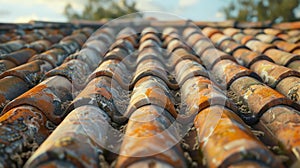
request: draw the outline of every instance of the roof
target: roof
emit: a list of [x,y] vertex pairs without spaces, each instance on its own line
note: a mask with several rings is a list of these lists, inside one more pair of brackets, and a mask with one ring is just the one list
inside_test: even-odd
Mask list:
[[36,21],[26,24],[0,24],[0,102],[1,106],[0,127],[0,162],[2,167],[120,167],[282,167],[287,167],[299,164],[300,154],[300,96],[300,22],[273,24],[269,23],[225,22],[159,21],[152,20],[138,21],[119,20],[110,25],[92,22],[61,23]]

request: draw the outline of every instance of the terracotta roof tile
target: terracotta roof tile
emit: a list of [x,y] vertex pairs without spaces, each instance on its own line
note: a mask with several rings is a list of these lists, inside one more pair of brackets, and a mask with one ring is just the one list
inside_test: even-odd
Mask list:
[[[86,105],[78,108],[71,112],[47,139],[39,148],[30,159],[26,164],[27,167],[40,167],[52,165],[54,167],[68,166],[83,167],[96,167],[107,164],[104,160],[100,160],[99,154],[105,152],[101,149],[101,145],[104,145],[106,140],[105,135],[108,130],[110,120],[106,113],[100,109],[93,106]],[[95,129],[86,130],[85,127],[91,127]],[[64,153],[63,160],[59,154]],[[103,133],[99,137],[99,132]]]
[[[49,135],[53,129],[53,126],[51,129],[51,124],[48,122],[46,117],[41,111],[34,107],[26,105],[22,105],[12,109],[2,115],[0,120],[1,124],[0,132],[1,142],[1,164],[5,167],[13,166],[11,165],[22,167],[25,163],[22,159],[27,160],[29,156],[24,155],[21,157],[22,153],[29,152],[30,156],[36,149]],[[24,149],[28,151],[24,152]],[[10,157],[14,155],[16,157]]]
[[273,43],[275,41],[279,41],[283,40],[274,35],[266,34],[259,34],[254,37],[261,41],[267,43]]
[[299,109],[300,106],[299,106],[294,102],[283,95],[267,86],[267,85],[263,84],[255,79],[250,77],[243,77],[234,81],[231,86],[230,89],[232,89],[234,93],[239,95],[242,99],[248,106],[251,111],[256,117],[260,117],[265,111],[271,107],[281,104],[292,105],[298,109]]
[[195,52],[198,56],[202,55],[202,54],[205,50],[210,48],[214,46],[212,45],[211,41],[208,41],[210,40],[206,38],[202,38],[200,39],[192,46]]
[[255,73],[249,69],[246,68],[236,63],[229,59],[225,59],[220,61],[212,68],[213,75],[212,75],[215,82],[217,84],[222,88],[225,89],[229,88],[234,81],[239,78],[245,76],[250,76],[260,80],[260,77]]
[[276,49],[269,49],[271,50],[267,50],[264,54],[271,58],[275,63],[280,65],[287,66],[288,66],[288,64],[296,60],[299,60],[299,55],[293,54],[283,51]]
[[0,90],[0,94],[1,100],[0,98],[1,106],[1,111],[3,108],[7,103],[23,93],[30,89],[30,86],[23,80],[17,77],[13,76],[9,76],[2,78],[0,81],[1,85]]
[[[298,84],[300,80],[300,79],[297,73],[297,75],[293,75],[289,76],[290,75],[286,72],[287,73],[286,77],[285,77],[277,84],[276,89],[277,90],[292,100],[297,101],[295,102],[299,103],[298,88],[299,88]],[[285,73],[281,74],[284,75],[284,74]]]
[[14,51],[16,51],[24,47],[25,46],[25,42],[21,40],[13,40],[15,41],[11,41],[1,44],[0,45],[0,53],[2,54],[6,54],[10,53]]
[[[232,102],[228,100],[226,96],[219,90],[213,87],[213,83],[208,79],[200,76],[199,77],[195,77],[188,80],[183,84],[181,94],[181,98],[183,99],[182,103],[187,107],[182,108],[179,116],[179,121],[185,124],[190,123],[197,114],[197,113],[206,108],[212,105],[224,105],[229,108],[234,109],[236,108]],[[193,90],[189,90],[192,86]]]
[[289,167],[300,160],[299,119],[300,108],[299,42],[300,32],[296,23],[275,25],[268,22],[200,22],[180,21],[165,22],[150,20],[141,21],[121,20],[96,30],[103,22],[87,22],[59,23],[35,22],[23,25],[15,24],[0,25],[0,107],[1,111],[0,122],[0,165],[6,167],[12,166],[21,167],[26,163],[25,167],[58,167],[63,166],[86,167],[224,167]]
[[264,53],[266,52],[270,49],[277,48],[273,45],[267,44],[262,42],[258,40],[250,40],[248,41],[244,44],[252,50],[260,53]]
[[242,30],[234,28],[230,27],[232,28],[227,28],[223,30],[223,33],[227,35],[232,37],[237,34],[242,32]]
[[60,66],[50,71],[45,74],[46,77],[58,76],[62,76],[68,79],[72,84],[75,89],[80,89],[80,90],[84,87],[86,83],[85,83],[88,76],[91,72],[90,68],[88,66],[85,62],[82,61],[77,59],[74,59],[64,63]]
[[296,44],[290,43],[283,41],[276,41],[272,43],[277,46],[279,49],[289,52],[294,52],[292,51],[296,50],[300,48],[300,46]]
[[[95,107],[99,107],[105,111],[110,117],[113,121],[118,123],[120,122],[124,122],[125,118],[121,116],[120,112],[124,113],[126,109],[119,112],[118,110],[121,110],[121,108],[117,109],[116,104],[122,102],[118,102],[119,99],[114,99],[113,95],[111,94],[116,94],[117,96],[121,96],[121,93],[118,91],[122,91],[122,87],[121,89],[117,84],[112,84],[112,79],[108,77],[104,76],[101,76],[94,79],[87,84],[87,85],[77,96],[70,104],[66,110],[67,113],[71,112],[71,111],[77,107],[83,106],[86,105],[94,105]],[[116,92],[115,92],[110,88],[113,86],[115,90],[116,88]],[[122,99],[126,98],[123,95]],[[126,104],[127,104],[128,107],[128,101]]]
[[247,28],[242,31],[242,32],[247,35],[252,36],[254,36],[263,32],[263,29],[248,28]]
[[272,35],[276,36],[284,32],[282,31],[284,30],[272,28],[266,28],[262,31],[266,34]]
[[83,61],[87,64],[88,64],[91,69],[95,69],[98,65],[102,58],[98,52],[92,49],[88,48],[85,48],[81,50],[80,51],[73,54],[67,57],[64,62],[66,62],[72,59],[77,59]]
[[0,73],[1,73],[9,69],[16,67],[17,65],[11,61],[7,60],[0,60],[0,65],[1,69],[0,67]]
[[235,62],[235,58],[230,55],[222,51],[218,50],[214,48],[209,48],[205,50],[200,57],[200,59],[208,70],[211,70],[216,64],[218,62],[226,59],[231,60]]
[[[258,163],[262,163],[266,166],[275,167],[282,167],[274,155],[253,136],[251,132],[243,122],[236,114],[229,110],[223,107],[216,106],[212,106],[205,109],[200,112],[195,119],[195,125],[201,145],[200,146],[204,153],[207,157],[209,167],[218,167],[223,166],[228,167],[233,164],[243,161],[247,156],[251,158],[252,164]],[[219,119],[219,121],[217,124],[212,121]],[[208,117],[212,120],[204,120]],[[209,131],[214,128],[213,132]]]
[[140,41],[141,43],[145,42],[145,41],[150,39],[156,41],[157,43],[161,43],[161,42],[158,36],[153,33],[149,32],[148,33],[141,37]]
[[185,83],[186,79],[187,80],[190,78],[197,76],[201,76],[206,77],[208,78],[209,76],[205,68],[198,62],[194,61],[190,59],[186,59],[184,60],[179,60],[178,64],[175,65],[176,82],[177,81],[180,87],[181,86]]
[[46,72],[53,68],[52,67],[50,64],[44,61],[40,60],[35,60],[22,65],[16,67],[6,71],[1,74],[0,73],[0,78],[3,78],[9,76],[13,76],[21,78],[23,80],[31,87],[35,86],[43,76],[45,72]]
[[16,64],[16,65],[20,65],[26,63],[29,58],[35,54],[36,54],[36,51],[28,48],[26,49],[24,49],[10,53],[11,54],[6,54],[1,56],[1,59],[8,60]]
[[251,69],[259,75],[263,80],[266,84],[274,88],[275,87],[276,87],[279,82],[285,78],[291,76],[300,77],[300,73],[289,68],[275,64],[266,60],[260,60],[262,61],[258,61],[251,65]]
[[[180,153],[180,146],[178,145],[173,146],[173,144],[176,144],[176,131],[175,127],[171,125],[173,119],[171,115],[162,108],[152,105],[139,108],[135,111],[129,119],[125,134],[130,135],[128,138],[124,137],[120,151],[120,156],[117,161],[116,167],[126,167],[132,164],[146,160],[154,160],[153,163],[162,161],[172,167],[186,167],[185,161],[181,151]],[[144,128],[148,128],[150,130],[145,132]],[[142,148],[138,144],[144,144]],[[172,127],[166,131],[165,128]],[[145,156],[143,157],[134,157],[136,156]]]
[[215,34],[221,33],[221,31],[217,29],[211,27],[207,27],[203,29],[202,28],[202,33],[208,37],[209,38],[210,38]]
[[290,151],[290,156],[293,157],[297,157],[298,160],[299,158],[299,138],[298,133],[299,135],[299,130],[300,129],[296,128],[299,122],[299,111],[293,109],[293,108],[286,106],[275,106],[266,111],[264,115],[262,116],[259,124],[263,124],[262,125],[267,128],[266,133],[267,133],[271,131],[271,137],[269,137],[274,139],[272,140],[278,141],[284,145],[285,145],[286,150]]
[[280,23],[273,26],[276,28],[278,28],[283,30],[294,29],[299,29],[300,27],[300,22],[283,22],[285,23]]
[[176,118],[177,114],[177,113],[174,106],[175,102],[172,99],[171,95],[169,95],[169,90],[167,86],[164,81],[163,81],[159,78],[148,76],[150,77],[145,77],[140,79],[135,85],[133,90],[131,94],[131,99],[126,111],[123,115],[129,118],[130,115],[137,109],[148,104],[151,104],[164,108],[171,114]]
[[29,105],[38,109],[45,114],[50,121],[58,125],[65,116],[64,110],[60,107],[63,103],[72,99],[71,88],[71,82],[65,78],[60,76],[54,76],[45,80],[31,89],[20,96],[16,98],[7,104],[1,113],[5,113],[14,108],[20,106],[24,104]]
[[263,55],[257,52],[250,51],[249,49],[243,48],[238,48],[233,54],[233,55],[237,61],[238,62],[242,65],[246,67],[249,67],[257,61],[262,60],[267,60],[271,62],[273,62],[273,60],[265,55]]
[[299,72],[300,72],[300,67],[299,69],[300,65],[299,67],[300,63],[300,61],[298,60],[296,60],[288,64],[288,67]]

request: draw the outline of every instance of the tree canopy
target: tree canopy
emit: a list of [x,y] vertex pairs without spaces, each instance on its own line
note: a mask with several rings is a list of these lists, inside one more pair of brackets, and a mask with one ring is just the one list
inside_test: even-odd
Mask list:
[[241,21],[270,21],[275,22],[292,21],[299,20],[295,13],[295,9],[299,6],[300,0],[231,0],[231,1],[228,6],[222,8],[222,11],[225,15],[226,19]]
[[135,8],[136,4],[133,0],[133,2],[129,4],[126,0],[88,0],[87,4],[85,5],[82,13],[79,13],[75,11],[70,3],[66,5],[64,11],[64,15],[70,20],[76,19],[91,20],[98,20],[106,18],[109,19],[115,18],[131,13],[137,12],[139,11]]

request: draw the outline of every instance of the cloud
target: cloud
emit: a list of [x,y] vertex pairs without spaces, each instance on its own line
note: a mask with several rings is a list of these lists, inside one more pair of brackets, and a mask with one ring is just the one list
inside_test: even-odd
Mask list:
[[30,15],[17,17],[13,22],[18,23],[26,23],[32,20],[35,20],[48,21],[55,19],[56,18],[43,17],[35,15],[37,14],[32,14]]
[[141,11],[163,11],[165,10],[163,6],[157,3],[153,0],[144,0],[142,1],[137,1],[136,8]]
[[148,17],[153,18],[157,18],[155,19],[163,21],[167,20],[169,21],[176,20],[182,20],[182,18],[180,16],[179,10],[177,10],[178,6],[178,1],[172,0],[145,0],[141,1],[137,1],[137,6],[136,4],[137,9],[141,11],[141,12],[145,12],[143,16],[147,18]]
[[[0,11],[4,11],[8,9],[13,9],[15,10],[10,10],[8,14],[7,13],[4,17],[0,17],[0,22],[25,22],[31,20],[35,20],[56,21],[67,21],[66,17],[63,14],[64,7],[65,7],[67,3],[71,3],[75,11],[82,11],[84,4],[85,3],[80,3],[80,0],[49,0],[51,1],[45,0],[31,0],[30,3],[26,3],[25,4],[23,0],[1,0],[5,2],[6,3],[2,3],[0,7]],[[1,12],[0,12],[0,16],[1,16]]]
[[10,11],[9,10],[1,9],[0,12],[0,16],[6,16],[10,14]]
[[299,18],[300,16],[300,12],[299,8],[295,8],[297,9],[294,11],[296,17]]
[[[30,3],[24,3],[24,0],[1,0],[0,11],[0,22],[8,22],[17,21],[22,22],[33,19],[42,19],[46,21],[67,21],[66,17],[63,14],[63,10],[67,3],[71,3],[74,10],[81,13],[88,0],[30,0]],[[136,5],[137,9],[141,11],[154,11],[165,12],[170,14],[177,15],[177,19],[180,16],[191,19],[198,20],[223,20],[224,16],[217,12],[216,8],[218,8],[227,3],[223,0],[134,0],[137,4]],[[164,17],[169,20],[173,20],[172,19],[171,15],[166,15],[167,17],[159,13],[155,15],[161,20],[164,20]],[[300,16],[300,12],[298,12],[295,10],[297,12],[297,16]],[[133,1],[133,0],[129,0],[129,2]],[[172,17],[176,19],[176,16]]]
[[75,11],[82,11],[87,1],[73,0],[35,0],[36,2],[36,4],[44,5],[50,8],[56,12],[62,14],[65,6],[69,3],[70,3]]
[[218,18],[224,18],[224,14],[223,13],[218,11],[217,13],[216,11],[215,17]]
[[184,8],[193,6],[197,4],[200,0],[179,0],[179,3],[178,4],[180,8]]

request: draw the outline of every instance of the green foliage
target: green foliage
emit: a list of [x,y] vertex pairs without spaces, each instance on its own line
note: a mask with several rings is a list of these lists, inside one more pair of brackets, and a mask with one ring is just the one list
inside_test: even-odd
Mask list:
[[295,13],[295,9],[299,6],[300,0],[231,0],[231,1],[228,6],[224,7],[222,10],[226,17],[226,19],[241,21],[271,21],[276,22],[289,21],[293,21],[298,20],[300,19],[296,17]]
[[70,20],[77,19],[90,20],[111,19],[115,18],[131,13],[138,12],[138,11],[135,6],[137,6],[136,5],[135,1],[130,4],[125,0],[88,0],[87,4],[84,7],[83,13],[79,13],[74,10],[71,4],[67,4],[65,7],[64,11],[64,15]]

